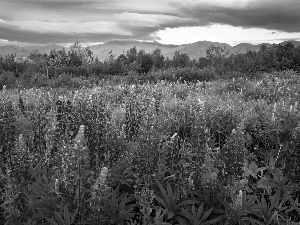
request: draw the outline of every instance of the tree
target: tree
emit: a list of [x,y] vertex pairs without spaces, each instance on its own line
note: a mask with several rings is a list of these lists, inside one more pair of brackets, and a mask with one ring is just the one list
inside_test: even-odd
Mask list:
[[180,51],[175,51],[175,53],[173,57],[173,66],[175,67],[179,67],[181,68],[189,66],[190,62],[190,57],[185,53],[180,53]]
[[152,69],[154,61],[150,53],[146,53],[148,54],[144,54],[142,58],[141,67],[141,73],[146,73],[150,72],[151,68]]
[[294,65],[293,68],[294,70],[300,72],[300,46],[296,47],[298,48],[295,48],[292,58],[293,58]]
[[209,64],[213,66],[216,69],[220,71],[224,71],[224,60],[225,58],[228,54],[228,50],[224,47],[211,45],[206,51],[206,57],[210,62]]
[[123,58],[119,56],[116,60],[115,59],[111,69],[111,74],[117,75],[119,74],[123,74],[124,72],[124,67],[125,69],[124,62],[125,62]]
[[164,66],[164,57],[162,53],[161,54],[161,49],[158,48],[156,49],[152,52],[153,64],[154,68],[158,69],[162,69]]
[[136,72],[143,73],[147,73],[152,69],[154,61],[151,54],[149,53],[145,53],[145,51],[144,50],[140,50],[138,53],[137,60],[137,62],[140,66],[140,71],[138,71]]
[[55,74],[55,70],[59,68],[64,66],[68,66],[69,64],[69,58],[64,48],[61,50],[57,51],[54,49],[51,50],[49,55],[47,59],[47,72],[49,77],[53,77]]
[[69,62],[69,66],[74,67],[86,66],[86,65],[90,64],[93,60],[93,54],[89,47],[83,47],[78,43],[80,42],[75,42],[75,44],[70,47],[70,51],[68,52]]
[[128,65],[134,62],[135,61],[137,61],[137,50],[135,45],[134,47],[127,51],[126,55],[127,59],[127,60],[126,64]]
[[262,45],[261,48],[257,54],[258,61],[259,65],[259,70],[261,71],[270,72],[278,69],[278,62],[276,54],[276,50],[275,50],[274,46],[273,46],[269,48],[264,45]]
[[34,63],[38,63],[45,62],[47,58],[47,54],[45,53],[46,54],[41,54],[38,49],[36,50],[35,50],[31,52],[30,53],[28,57],[28,59],[29,59]]
[[30,63],[28,63],[27,72],[32,73],[38,72],[39,73],[47,73],[47,63],[48,57],[46,53],[44,54],[42,54],[38,51],[40,50],[35,50],[31,52],[30,53],[28,57]]
[[203,68],[211,66],[211,62],[208,58],[204,57],[200,57],[198,61],[198,65],[200,69],[204,69]]

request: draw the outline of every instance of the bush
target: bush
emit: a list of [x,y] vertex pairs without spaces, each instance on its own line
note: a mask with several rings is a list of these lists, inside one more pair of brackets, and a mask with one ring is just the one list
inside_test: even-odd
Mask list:
[[15,77],[13,72],[5,71],[6,72],[2,72],[0,76],[0,90],[2,90],[4,85],[5,85],[7,89],[10,89],[15,87],[17,79]]
[[240,78],[236,80],[233,80],[227,83],[225,87],[221,88],[219,91],[220,94],[226,92],[234,92],[232,91],[239,92],[249,89],[250,85],[248,81],[242,78]]
[[59,75],[57,79],[52,79],[51,82],[51,86],[52,88],[65,87],[70,87],[72,82],[71,83],[72,77],[70,74],[62,73],[64,74]]
[[208,68],[200,69],[192,67],[184,67],[186,68],[182,68],[178,69],[175,71],[177,80],[179,79],[183,81],[190,82],[194,82],[201,81],[199,82],[207,81],[211,81],[217,79],[217,75],[215,71],[215,70]]
[[33,75],[31,81],[31,85],[33,85],[35,87],[39,88],[43,87],[47,87],[49,84],[49,79],[47,75],[45,74],[40,74],[38,73]]
[[175,70],[177,69],[172,68],[162,71],[158,71],[153,74],[158,77],[158,80],[164,80],[172,82],[176,81],[177,79],[175,75]]

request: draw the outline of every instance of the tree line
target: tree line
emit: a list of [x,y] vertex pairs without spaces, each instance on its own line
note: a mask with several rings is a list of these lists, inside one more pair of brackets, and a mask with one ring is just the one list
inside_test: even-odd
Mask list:
[[249,74],[260,72],[268,72],[292,69],[296,71],[300,71],[300,46],[296,47],[290,42],[284,45],[278,44],[274,44],[268,47],[263,44],[258,51],[249,51],[245,53],[232,54],[227,50],[219,46],[211,45],[206,51],[206,57],[201,57],[197,60],[191,60],[188,54],[176,51],[172,58],[165,57],[159,48],[147,53],[143,50],[139,50],[134,46],[123,54],[117,56],[111,51],[107,54],[106,59],[102,61],[95,57],[89,47],[82,47],[78,41],[75,44],[71,46],[68,52],[65,49],[59,50],[52,49],[49,54],[42,54],[37,50],[30,53],[28,57],[20,57],[15,54],[0,56],[0,74],[4,72],[10,72],[16,77],[25,76],[30,76],[33,74],[43,74],[50,78],[55,78],[64,73],[76,76],[83,76],[87,77],[101,75],[126,75],[133,73],[140,75],[155,71],[160,71],[167,70],[171,68],[175,69],[189,67],[200,69],[207,68],[212,68],[220,75],[233,71]]

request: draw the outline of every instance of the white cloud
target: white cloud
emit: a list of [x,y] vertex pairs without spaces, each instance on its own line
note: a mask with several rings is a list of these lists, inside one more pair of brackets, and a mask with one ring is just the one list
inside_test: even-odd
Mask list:
[[210,41],[214,42],[227,43],[233,45],[245,42],[256,44],[265,42],[268,43],[279,43],[283,40],[294,39],[300,39],[300,32],[296,33],[279,32],[274,30],[261,29],[255,28],[248,29],[244,29],[240,27],[235,27],[227,25],[222,25],[216,24],[211,26],[201,27],[191,27],[169,28],[156,32],[154,36],[158,37],[159,41],[164,44],[184,44],[191,43],[199,41]]

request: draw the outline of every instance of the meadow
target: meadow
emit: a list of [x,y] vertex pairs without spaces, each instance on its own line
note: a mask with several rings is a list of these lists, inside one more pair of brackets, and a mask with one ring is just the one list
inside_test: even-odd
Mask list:
[[83,225],[130,224],[156,225],[259,224],[300,224],[300,206],[298,202],[300,178],[300,106],[300,73],[289,70],[284,72],[265,73],[258,79],[239,78],[202,82],[173,82],[161,80],[153,83],[116,84],[106,80],[91,86],[76,88],[54,88],[8,89],[4,87],[0,93],[0,174],[1,200],[0,223],[8,225],[39,224],[62,225],[79,224]]

